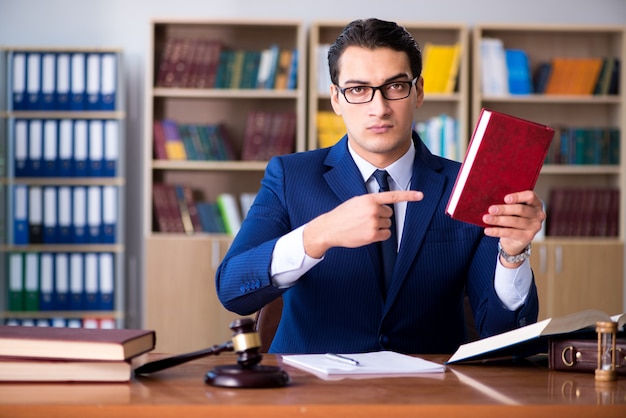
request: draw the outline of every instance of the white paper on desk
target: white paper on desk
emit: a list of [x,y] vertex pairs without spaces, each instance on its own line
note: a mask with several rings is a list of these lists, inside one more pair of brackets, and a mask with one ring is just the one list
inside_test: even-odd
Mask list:
[[341,354],[359,362],[358,366],[340,363],[327,358],[324,354],[309,354],[283,355],[282,359],[284,363],[318,375],[370,375],[374,377],[386,377],[436,373],[445,372],[446,368],[444,365],[425,360],[420,358],[389,351],[380,351],[367,353]]

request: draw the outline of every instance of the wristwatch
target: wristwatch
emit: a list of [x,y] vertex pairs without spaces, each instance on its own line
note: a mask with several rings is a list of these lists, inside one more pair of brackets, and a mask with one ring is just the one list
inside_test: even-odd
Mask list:
[[522,253],[515,255],[511,255],[506,252],[501,245],[500,241],[498,241],[498,248],[499,254],[503,259],[509,263],[518,263],[523,261],[530,257],[531,253],[531,244],[529,243],[525,248]]

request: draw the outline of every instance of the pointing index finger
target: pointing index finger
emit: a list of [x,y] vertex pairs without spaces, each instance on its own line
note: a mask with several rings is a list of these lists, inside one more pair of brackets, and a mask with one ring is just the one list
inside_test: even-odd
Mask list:
[[377,203],[382,204],[391,204],[404,201],[410,202],[411,201],[419,201],[423,199],[423,194],[421,191],[409,190],[399,190],[397,191],[392,191],[376,193],[372,195]]

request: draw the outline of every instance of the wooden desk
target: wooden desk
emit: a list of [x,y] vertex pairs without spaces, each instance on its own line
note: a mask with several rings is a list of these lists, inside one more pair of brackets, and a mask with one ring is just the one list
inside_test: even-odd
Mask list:
[[[545,365],[528,363],[513,365],[450,365],[445,373],[421,377],[354,379],[327,381],[286,365],[281,366],[290,374],[291,382],[288,387],[275,389],[233,389],[208,386],[204,382],[204,374],[217,364],[235,364],[235,354],[228,353],[195,361],[145,377],[134,378],[129,384],[0,384],[0,417],[74,418],[95,417],[173,417],[177,418],[196,417],[210,418],[251,417],[345,417],[349,418],[378,417],[435,417],[439,418],[478,417],[534,418],[546,416],[563,418],[584,417],[626,417],[626,379],[622,378],[603,389],[596,386],[593,375],[550,371]],[[261,363],[267,365],[280,364],[280,359],[267,354]],[[429,360],[443,362],[448,356],[423,356]]]

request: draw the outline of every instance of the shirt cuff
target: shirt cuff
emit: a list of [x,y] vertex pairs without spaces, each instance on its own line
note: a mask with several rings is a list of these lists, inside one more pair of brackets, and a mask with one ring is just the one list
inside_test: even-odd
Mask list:
[[303,232],[305,224],[278,239],[274,248],[270,268],[271,278],[273,285],[281,289],[291,287],[299,278],[324,258],[316,259],[307,255],[304,249]]
[[498,255],[498,260],[495,271],[494,286],[496,293],[501,301],[509,310],[514,311],[524,304],[528,296],[532,282],[532,272],[530,266],[530,261],[527,259],[518,267],[514,269],[504,267],[500,262]]

